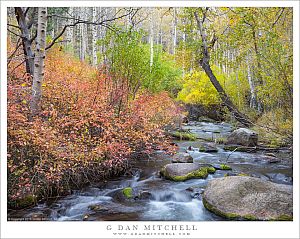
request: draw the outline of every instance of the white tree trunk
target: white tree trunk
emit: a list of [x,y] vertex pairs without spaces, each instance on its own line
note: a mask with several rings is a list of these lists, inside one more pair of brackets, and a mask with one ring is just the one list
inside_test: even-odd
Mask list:
[[252,75],[250,65],[250,58],[248,54],[247,56],[247,76],[250,89],[250,95],[251,93],[250,100],[250,108],[256,108],[257,101],[256,97],[254,81],[253,82]]
[[[81,43],[80,60],[83,61],[84,61],[86,57],[87,47],[87,41],[88,37],[87,32],[87,24],[80,24]],[[82,10],[82,18],[83,20],[87,20],[87,11],[86,7],[83,7]]]
[[[67,38],[66,36],[67,43],[68,45],[73,46],[73,29],[75,28],[71,27],[68,27],[67,30]],[[74,17],[74,9],[75,8],[71,7],[69,9],[69,15],[72,17]],[[74,20],[73,19],[69,19],[68,21],[68,25],[72,25],[74,22]]]
[[150,50],[150,72],[151,72],[153,64],[154,51],[153,46],[153,38],[154,32],[153,27],[154,29],[153,18],[153,10],[151,7],[150,12],[151,10],[150,21],[150,32],[149,36]]
[[173,27],[173,45],[172,54],[174,54],[174,56],[176,52],[177,36],[177,12],[176,8],[174,8],[174,12]]
[[37,115],[40,111],[41,107],[42,85],[43,80],[44,76],[44,62],[45,56],[46,40],[47,18],[47,8],[45,7],[39,7],[38,10],[38,23],[37,28],[36,49],[34,61],[34,68],[33,81],[32,90],[31,109],[32,115]]
[[[97,40],[97,27],[98,26],[94,25],[92,27],[92,48],[93,62],[92,62],[94,66],[96,66],[98,62],[97,57],[97,44],[96,46]],[[96,22],[97,14],[96,7],[93,7],[92,16],[92,21],[95,22]]]

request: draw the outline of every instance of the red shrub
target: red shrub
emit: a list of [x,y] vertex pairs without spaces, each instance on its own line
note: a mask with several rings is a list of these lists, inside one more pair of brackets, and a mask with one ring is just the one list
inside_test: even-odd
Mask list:
[[128,94],[126,80],[108,76],[103,69],[97,70],[54,48],[47,56],[46,63],[45,79],[43,85],[42,113],[31,121],[28,120],[31,85],[30,78],[19,78],[21,74],[17,74],[16,78],[9,78],[8,87],[8,192],[9,200],[15,200],[29,194],[34,194],[41,198],[64,193],[73,187],[79,187],[92,180],[119,174],[127,167],[127,161],[134,152],[151,153],[152,150],[161,148],[171,150],[170,145],[163,133],[163,126],[172,123],[172,120],[177,113],[177,108],[166,92],[155,95],[143,92],[133,101]]

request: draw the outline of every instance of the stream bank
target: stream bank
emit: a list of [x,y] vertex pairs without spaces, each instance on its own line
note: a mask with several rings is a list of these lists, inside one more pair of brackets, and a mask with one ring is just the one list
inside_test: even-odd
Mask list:
[[[40,204],[33,208],[20,210],[12,210],[8,212],[8,220],[47,220],[62,221],[85,220],[98,221],[107,220],[112,221],[116,220],[121,221],[210,221],[227,220],[222,217],[216,215],[205,208],[202,201],[202,193],[210,180],[227,176],[243,174],[271,182],[289,185],[293,185],[293,176],[292,153],[287,150],[281,150],[272,153],[278,160],[272,163],[267,151],[243,152],[224,150],[224,144],[216,144],[216,150],[211,152],[202,152],[197,149],[207,140],[213,140],[217,138],[226,138],[235,129],[229,124],[225,123],[191,122],[182,127],[197,135],[197,141],[174,141],[179,147],[179,152],[187,152],[192,156],[194,163],[218,165],[223,164],[230,166],[231,170],[218,170],[204,179],[192,179],[181,182],[176,182],[164,179],[158,173],[164,165],[172,163],[172,158],[161,151],[154,152],[151,159],[133,161],[133,176],[124,176],[91,185],[59,200]],[[121,191],[125,188],[132,188],[133,198],[124,198]],[[138,197],[135,195],[144,195]]]

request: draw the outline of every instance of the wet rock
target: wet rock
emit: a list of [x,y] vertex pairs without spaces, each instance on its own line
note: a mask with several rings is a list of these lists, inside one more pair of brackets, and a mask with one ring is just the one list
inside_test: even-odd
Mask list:
[[96,205],[92,205],[88,206],[89,209],[93,211],[97,211],[101,210],[102,207],[100,205],[94,204]]
[[264,158],[268,163],[272,164],[273,163],[277,163],[281,162],[281,159],[275,157],[269,156],[265,156]]
[[291,185],[278,184],[251,177],[244,177],[237,176],[233,177],[227,177],[210,180],[202,196],[204,206],[209,210],[220,216],[230,219],[259,220],[293,220],[293,189]]
[[276,159],[276,155],[273,153],[266,153],[265,155],[272,157],[275,157]]
[[184,190],[191,192],[195,191],[194,190],[194,188],[190,187],[188,188],[187,188]]
[[216,144],[210,143],[201,143],[199,149],[200,152],[208,152],[206,153],[211,152],[218,152],[218,150],[215,145]]
[[193,163],[193,159],[191,155],[187,153],[180,152],[180,153],[175,154],[172,158],[172,163]]
[[139,191],[139,193],[137,199],[143,200],[147,200],[152,198],[152,194],[148,191]]
[[240,128],[238,129],[233,131],[229,136],[227,140],[226,144],[232,144],[241,145],[249,147],[252,147],[257,146],[258,138],[258,134],[252,130],[245,128]]
[[288,184],[292,184],[293,180],[293,178],[285,175],[281,173],[268,173],[266,176],[273,182],[277,183]]
[[201,195],[201,193],[199,192],[195,192],[191,194],[191,197],[195,199],[195,198],[199,198]]
[[132,188],[128,188],[130,187],[126,188],[125,188],[114,191],[107,194],[107,196],[110,196],[114,202],[119,203],[125,205],[130,205],[134,200],[134,199],[137,195],[133,192]]
[[195,163],[172,163],[174,164],[169,164],[163,167],[160,172],[162,176],[166,178],[167,179],[175,181],[185,181],[189,179],[198,178],[206,178],[210,172],[208,171],[212,172],[214,168],[209,169],[209,167],[203,167],[199,164]]

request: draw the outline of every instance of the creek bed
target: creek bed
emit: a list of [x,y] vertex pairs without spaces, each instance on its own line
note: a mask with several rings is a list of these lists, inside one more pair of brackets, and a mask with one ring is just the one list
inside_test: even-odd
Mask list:
[[[279,152],[274,154],[281,160],[279,162],[271,163],[264,159],[267,155],[263,152],[258,152],[250,153],[225,151],[222,145],[217,145],[218,152],[209,153],[194,151],[187,151],[188,146],[196,147],[203,139],[199,139],[196,141],[176,141],[181,152],[186,151],[193,157],[194,162],[213,164],[219,164],[224,163],[232,167],[232,171],[218,170],[214,174],[210,174],[206,179],[193,179],[182,182],[175,182],[163,179],[158,174],[161,167],[171,162],[171,159],[162,152],[158,151],[154,154],[153,158],[149,160],[140,160],[133,163],[136,170],[133,176],[129,177],[124,176],[89,186],[80,191],[75,191],[70,195],[56,201],[40,204],[32,208],[20,210],[12,210],[8,211],[8,220],[36,220],[75,221],[73,220],[110,221],[216,221],[225,219],[215,215],[204,208],[202,201],[201,194],[209,180],[216,178],[223,177],[228,173],[242,173],[277,183],[293,185],[293,167],[290,152],[286,151]],[[200,138],[211,139],[215,135],[222,137],[227,137],[234,128],[226,123],[220,124],[214,123],[192,122],[183,127],[194,133]],[[130,187],[135,191],[143,191],[150,192],[152,196],[147,200],[120,200],[117,196],[119,191],[126,187]]]

